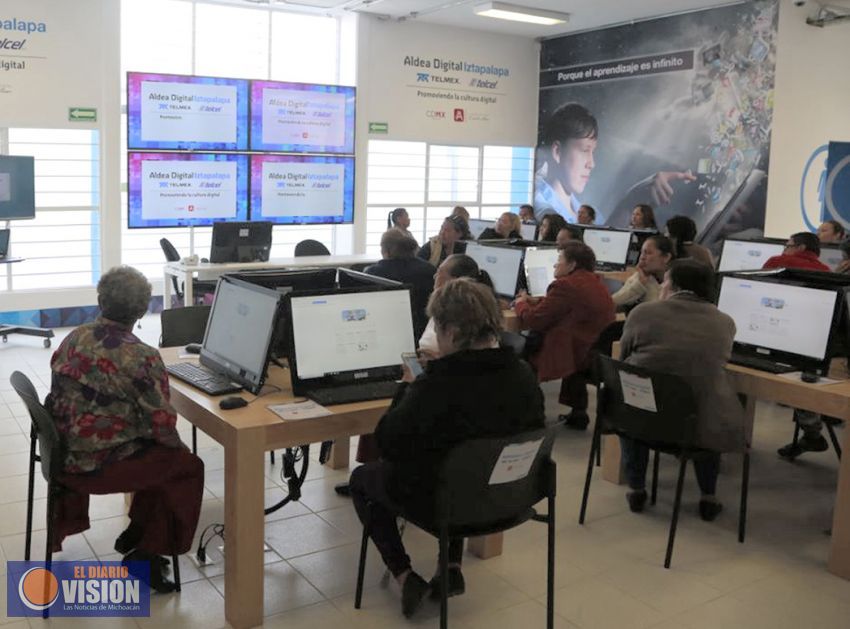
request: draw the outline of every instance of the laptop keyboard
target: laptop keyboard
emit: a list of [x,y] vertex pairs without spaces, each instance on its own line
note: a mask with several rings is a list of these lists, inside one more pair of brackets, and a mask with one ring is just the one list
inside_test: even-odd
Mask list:
[[394,381],[378,381],[376,382],[367,382],[313,390],[305,393],[307,397],[324,406],[387,398],[392,398],[396,393],[400,385]]
[[776,362],[770,359],[756,357],[748,355],[742,355],[733,353],[729,362],[739,365],[771,373],[778,374],[794,372],[800,370],[793,366]]
[[168,365],[166,367],[167,372],[177,378],[213,396],[239,391],[243,388],[236,384],[226,377],[216,373],[202,366],[197,365],[193,363],[182,362]]

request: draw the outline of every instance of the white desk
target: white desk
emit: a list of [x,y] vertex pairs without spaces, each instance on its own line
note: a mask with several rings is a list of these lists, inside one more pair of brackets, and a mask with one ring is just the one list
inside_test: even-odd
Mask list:
[[200,263],[193,265],[188,265],[181,262],[169,262],[164,265],[163,309],[171,308],[171,278],[176,277],[178,281],[184,283],[184,303],[190,306],[193,302],[192,278],[195,273],[201,274],[204,279],[214,279],[226,273],[249,270],[280,268],[327,267],[346,267],[356,264],[365,264],[377,262],[377,258],[373,255],[362,254],[334,256],[333,255],[309,256],[271,259],[265,262],[219,263]]

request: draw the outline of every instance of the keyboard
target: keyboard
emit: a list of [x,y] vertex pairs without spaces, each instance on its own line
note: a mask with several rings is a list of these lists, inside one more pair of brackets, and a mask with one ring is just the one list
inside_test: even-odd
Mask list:
[[317,389],[306,392],[305,396],[324,406],[387,398],[393,398],[400,385],[394,381],[375,381]]
[[729,362],[735,364],[771,373],[778,374],[794,372],[800,369],[791,365],[776,362],[768,358],[761,358],[748,355],[732,354]]
[[215,396],[239,391],[243,388],[224,376],[216,373],[204,367],[192,363],[182,362],[166,366],[167,373],[211,395]]

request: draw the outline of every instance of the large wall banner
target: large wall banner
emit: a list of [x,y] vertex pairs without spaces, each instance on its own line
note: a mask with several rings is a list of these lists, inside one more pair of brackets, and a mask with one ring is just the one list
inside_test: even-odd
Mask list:
[[535,207],[538,217],[554,210],[574,222],[579,205],[588,204],[597,209],[597,223],[627,227],[633,207],[641,202],[653,206],[660,229],[672,215],[685,214],[697,221],[702,241],[710,244],[731,233],[763,234],[768,160],[772,118],[778,5],[775,0],[763,0],[546,40],[541,51],[539,128],[535,171]]

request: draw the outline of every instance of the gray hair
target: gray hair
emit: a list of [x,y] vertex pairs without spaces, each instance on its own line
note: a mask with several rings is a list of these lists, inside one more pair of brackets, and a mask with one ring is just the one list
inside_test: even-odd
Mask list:
[[103,317],[116,322],[126,324],[131,324],[142,317],[147,310],[151,298],[152,288],[150,283],[142,273],[130,266],[122,265],[112,268],[100,277],[97,287],[98,301]]

